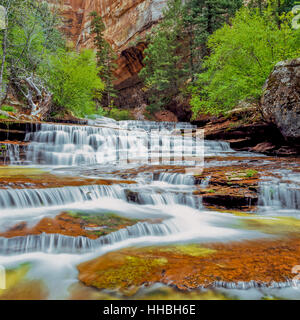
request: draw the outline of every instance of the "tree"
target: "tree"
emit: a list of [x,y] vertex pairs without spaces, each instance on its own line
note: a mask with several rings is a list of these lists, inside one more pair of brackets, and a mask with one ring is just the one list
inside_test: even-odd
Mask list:
[[104,82],[105,86],[104,94],[106,97],[106,103],[108,106],[111,105],[111,101],[116,95],[116,91],[113,84],[114,76],[114,70],[116,69],[116,65],[113,60],[116,60],[116,56],[113,51],[109,43],[105,40],[104,36],[105,26],[101,17],[94,10],[90,15],[92,19],[91,24],[91,30],[94,35],[94,43],[97,50],[96,56],[97,60],[98,67],[100,67],[99,76]]
[[[196,73],[201,72],[203,58],[210,53],[206,44],[208,36],[225,23],[242,4],[242,0],[189,0],[185,2],[178,0],[170,0],[163,14],[163,19],[153,31],[148,40],[149,44],[147,48],[144,52],[145,56],[144,61],[145,66],[140,73],[140,75],[144,81],[145,87],[149,93],[150,111],[155,111],[168,104],[173,100],[185,100],[188,93],[187,84],[195,81]],[[181,97],[185,99],[178,99]]]
[[56,106],[70,111],[77,116],[84,116],[90,114],[95,113],[95,103],[94,98],[96,97],[100,99],[104,88],[104,84],[98,76],[100,69],[97,65],[95,54],[92,50],[84,50],[80,53],[74,52],[66,52],[62,50],[54,56],[52,56],[49,67],[47,71],[48,75],[47,84],[53,94],[53,101]]
[[60,21],[55,13],[50,10],[48,4],[44,2],[32,0],[2,0],[1,3],[6,9],[6,22],[7,28],[0,32],[1,52],[2,59],[0,71],[0,104],[3,103],[8,91],[9,86],[14,87],[21,98],[25,100],[30,107],[33,115],[48,107],[51,101],[51,94],[45,86],[42,77],[39,76],[39,67],[42,63],[46,63],[48,55],[54,52],[64,44],[64,40],[57,28]]
[[200,112],[205,113],[217,114],[226,112],[236,105],[239,101],[247,99],[256,100],[260,97],[263,85],[275,64],[280,61],[297,57],[300,53],[300,30],[293,30],[290,26],[291,14],[281,16],[281,26],[279,30],[276,19],[274,19],[272,8],[262,11],[246,8],[242,8],[231,21],[230,25],[226,25],[219,29],[209,38],[208,46],[211,51],[211,55],[207,58],[204,64],[206,71],[198,76],[197,84],[193,88],[193,93],[191,104],[193,108],[194,116]]
[[187,0],[184,9],[184,28],[189,40],[190,54],[190,72],[193,81],[194,79],[194,75],[201,70],[202,61],[205,56],[209,54],[209,49],[206,44],[208,38],[214,31],[223,26],[224,22],[229,22],[230,17],[234,16],[234,14],[242,5],[242,0]]
[[163,106],[169,103],[172,98],[177,95],[184,82],[188,79],[188,71],[186,68],[186,64],[182,59],[186,54],[187,50],[184,44],[182,14],[183,16],[183,6],[181,0],[170,0],[164,13],[164,17],[160,24],[154,29],[148,39],[148,47],[144,50],[145,57],[143,61],[145,65],[140,74],[145,84],[145,88],[148,92],[150,102],[149,111],[157,111]]

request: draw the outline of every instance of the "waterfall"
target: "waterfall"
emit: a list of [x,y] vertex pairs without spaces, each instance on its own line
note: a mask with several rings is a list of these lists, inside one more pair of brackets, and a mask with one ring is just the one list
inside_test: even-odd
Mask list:
[[198,127],[187,122],[169,122],[163,121],[165,122],[145,121],[131,120],[127,120],[125,121],[119,121],[119,123],[120,127],[125,128],[131,129],[135,130],[140,129],[147,131],[155,130],[166,131],[170,131],[176,129],[194,129]]
[[19,209],[56,206],[80,202],[97,199],[104,197],[107,197],[119,199],[125,199],[125,193],[119,185],[108,186],[104,185],[88,185],[89,186],[55,188],[41,189],[0,189],[0,205],[1,209]]
[[284,183],[273,179],[270,181],[264,181],[260,182],[260,188],[259,205],[263,207],[271,206],[276,209],[295,209],[300,210],[300,186],[296,184],[292,183]]
[[174,225],[170,223],[151,224],[146,222],[139,222],[136,224],[119,230],[98,238],[96,239],[91,239],[82,236],[76,237],[68,236],[57,234],[48,234],[44,233],[39,235],[32,235],[10,238],[0,238],[0,255],[16,254],[20,254],[32,252],[59,253],[87,253],[96,250],[101,247],[134,238],[154,236],[166,236],[178,231]]
[[158,181],[162,181],[166,182],[170,184],[181,185],[194,185],[194,177],[191,175],[184,174],[178,173],[173,173],[163,172],[165,173],[160,173],[158,177]]
[[145,192],[139,192],[138,195],[138,203],[142,204],[143,205],[185,205],[194,208],[201,208],[202,206],[202,201],[201,197],[190,195],[192,194],[176,193],[165,193],[151,192],[147,191]]
[[3,145],[1,153],[3,153],[4,157],[4,164],[7,165],[11,164],[14,165],[21,164],[22,162],[20,158],[20,147],[18,144],[14,144],[11,143],[7,144],[1,144],[2,147]]
[[[228,143],[223,142],[209,141],[204,142],[200,137],[196,137],[190,134],[195,127],[187,123],[123,121],[117,122],[107,122],[103,120],[106,126],[99,126],[99,122],[96,120],[89,122],[94,124],[93,126],[87,125],[68,125],[43,123],[36,127],[36,131],[26,133],[25,141],[30,142],[26,154],[27,160],[35,164],[60,165],[68,166],[101,164],[124,161],[139,161],[143,163],[172,163],[177,157],[182,162],[191,157],[204,157],[204,152],[208,155],[215,155],[233,152]],[[184,131],[175,134],[171,131],[175,129]]]

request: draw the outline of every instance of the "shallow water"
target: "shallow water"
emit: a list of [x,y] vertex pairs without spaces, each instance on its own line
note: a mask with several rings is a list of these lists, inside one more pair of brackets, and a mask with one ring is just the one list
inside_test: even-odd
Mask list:
[[[228,143],[215,141],[203,141],[196,132],[196,128],[187,123],[163,123],[130,121],[114,122],[103,119],[91,121],[88,126],[42,124],[37,132],[27,132],[26,141],[30,142],[27,148],[26,159],[20,159],[17,147],[9,151],[11,165],[27,165],[31,168],[44,168],[54,174],[65,177],[76,176],[95,178],[122,179],[124,174],[134,169],[137,173],[130,176],[137,184],[125,184],[77,186],[34,189],[0,189],[0,215],[1,231],[7,230],[18,222],[27,221],[31,226],[47,215],[53,217],[64,211],[73,210],[90,214],[112,212],[125,217],[144,219],[161,219],[155,223],[141,222],[94,240],[83,237],[74,237],[55,234],[45,234],[11,238],[0,237],[0,264],[8,269],[16,267],[24,262],[31,262],[31,268],[26,278],[42,280],[46,285],[51,299],[64,299],[69,297],[68,287],[78,282],[76,265],[120,248],[187,243],[227,242],[237,240],[267,238],[271,236],[260,231],[246,229],[240,226],[240,217],[224,212],[209,210],[202,204],[201,196],[196,196],[192,193],[196,189],[194,176],[202,172],[204,166],[209,167],[236,165],[242,163],[234,160],[225,160],[230,156],[239,157],[258,156],[247,153],[238,153],[231,149]],[[256,214],[263,217],[283,215],[300,217],[300,201],[299,174],[289,170],[278,170],[281,177],[263,176],[259,185],[259,207]],[[230,294],[245,298],[260,298],[268,294],[284,297],[290,297],[291,291],[268,288],[268,292],[255,288],[244,291],[243,285],[218,283],[217,287],[226,287]],[[201,187],[206,189],[210,180],[210,175],[201,180]],[[168,169],[161,168],[158,173],[153,173],[150,168],[159,165],[168,167]],[[222,159],[205,161],[206,157],[218,156]],[[266,164],[269,157],[260,156]],[[172,172],[170,167],[175,169],[181,172]],[[146,166],[146,170],[140,170]]]

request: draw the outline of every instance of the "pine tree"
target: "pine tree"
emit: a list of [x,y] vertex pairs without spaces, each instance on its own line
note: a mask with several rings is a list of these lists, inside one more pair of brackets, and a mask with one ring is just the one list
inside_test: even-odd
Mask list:
[[190,0],[186,2],[184,13],[184,25],[185,31],[189,40],[190,52],[190,69],[191,75],[194,81],[194,75],[200,71],[203,58],[209,54],[209,50],[206,44],[209,36],[216,30],[221,27],[224,23],[229,21],[229,18],[233,16],[236,11],[242,6],[242,0]]
[[139,74],[143,78],[150,102],[149,111],[152,112],[158,111],[162,107],[168,104],[178,93],[181,86],[187,78],[187,72],[185,65],[182,59],[186,54],[186,47],[184,44],[182,20],[183,6],[181,0],[171,0],[168,4],[168,6],[164,12],[164,18],[158,26],[154,28],[152,33],[148,40],[149,44],[147,48],[144,52],[145,56],[144,61],[145,66]]
[[109,43],[105,40],[104,36],[105,26],[101,17],[96,11],[92,11],[90,15],[92,19],[91,24],[91,30],[94,35],[94,42],[97,52],[96,51],[97,64],[100,69],[99,76],[105,84],[105,89],[103,95],[105,101],[103,101],[107,106],[111,105],[114,97],[116,97],[116,91],[113,84],[114,76],[114,71],[117,65],[113,62],[116,60],[116,56],[113,51]]

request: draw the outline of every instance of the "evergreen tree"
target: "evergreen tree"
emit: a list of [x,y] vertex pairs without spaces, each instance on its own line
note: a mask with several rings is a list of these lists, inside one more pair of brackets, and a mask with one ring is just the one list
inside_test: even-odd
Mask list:
[[139,74],[143,78],[150,102],[149,111],[152,112],[158,111],[161,107],[169,103],[172,98],[177,95],[179,90],[187,79],[188,73],[182,58],[187,55],[187,49],[184,43],[183,24],[183,6],[181,0],[171,0],[164,12],[164,18],[157,27],[153,29],[152,33],[148,38],[149,45],[144,52],[145,56],[144,61],[145,66]]
[[98,67],[100,68],[99,75],[105,85],[105,89],[103,95],[105,99],[104,103],[108,106],[110,106],[114,97],[116,97],[116,91],[113,84],[114,76],[114,71],[116,67],[115,61],[116,57],[109,43],[105,40],[104,36],[105,26],[101,17],[97,12],[93,11],[90,15],[92,19],[91,24],[91,30],[94,35],[94,43],[97,50],[96,56],[97,60]]
[[242,0],[187,0],[184,11],[184,28],[189,40],[190,54],[190,70],[192,78],[194,79],[194,75],[201,70],[202,59],[209,54],[209,49],[206,44],[209,35],[219,28],[233,16],[236,11],[242,6]]

